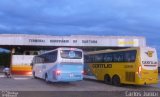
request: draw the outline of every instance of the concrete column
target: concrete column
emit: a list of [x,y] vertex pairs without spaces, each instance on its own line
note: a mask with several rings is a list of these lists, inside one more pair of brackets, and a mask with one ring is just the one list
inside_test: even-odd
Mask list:
[[15,48],[11,48],[11,52],[10,55],[11,53],[10,58],[10,71],[12,74],[12,57],[15,52]]

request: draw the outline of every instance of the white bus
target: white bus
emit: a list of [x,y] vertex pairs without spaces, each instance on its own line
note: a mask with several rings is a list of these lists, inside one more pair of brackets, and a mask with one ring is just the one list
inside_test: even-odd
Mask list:
[[75,81],[79,81],[83,79],[83,68],[84,64],[83,51],[81,49],[73,48],[57,48],[57,49],[50,51],[46,52],[43,54],[38,55],[33,58],[33,63],[32,61],[33,67],[33,71],[32,69],[33,76],[38,78],[45,79],[46,82],[64,82]]

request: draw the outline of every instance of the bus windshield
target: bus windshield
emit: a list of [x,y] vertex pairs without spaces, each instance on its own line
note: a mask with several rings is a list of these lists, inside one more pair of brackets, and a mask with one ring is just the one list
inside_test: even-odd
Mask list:
[[80,51],[66,50],[61,50],[60,54],[62,58],[71,59],[81,59],[82,57],[82,52]]

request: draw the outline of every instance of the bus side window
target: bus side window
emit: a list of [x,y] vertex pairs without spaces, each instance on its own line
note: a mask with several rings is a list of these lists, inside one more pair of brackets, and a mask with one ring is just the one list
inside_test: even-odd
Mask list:
[[113,60],[113,55],[110,53],[105,53],[104,56],[104,62],[112,62]]
[[43,56],[40,56],[36,57],[36,63],[44,63],[44,60]]
[[118,62],[124,62],[124,52],[120,52],[117,54],[118,58]]
[[113,60],[114,62],[118,62],[118,57],[116,52],[114,53],[113,54]]
[[133,51],[129,51],[125,52],[125,61],[128,62],[135,62],[136,56],[136,51],[135,50]]
[[134,62],[136,58],[136,51],[131,51],[131,62]]
[[52,53],[51,54],[50,58],[53,58],[49,61],[54,62],[57,60],[57,51],[56,51]]
[[103,54],[98,54],[96,55],[95,56],[95,62],[103,62]]
[[131,61],[130,54],[131,53],[127,52],[125,54],[125,60],[126,62],[130,62]]
[[89,55],[85,55],[84,57],[84,61],[85,63],[89,63]]
[[123,62],[124,60],[124,53],[122,52],[117,52],[113,54],[114,58],[114,62]]
[[89,61],[90,63],[94,63],[95,61],[95,55],[90,55],[89,57]]
[[55,52],[48,53],[44,55],[44,63],[48,63],[55,62],[57,59],[57,51],[53,51]]
[[87,55],[85,56],[86,60],[85,58],[86,63],[93,63],[94,61],[94,55]]

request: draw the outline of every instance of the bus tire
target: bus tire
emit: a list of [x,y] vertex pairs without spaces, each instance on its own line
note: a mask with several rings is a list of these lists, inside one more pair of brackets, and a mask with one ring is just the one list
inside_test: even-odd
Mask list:
[[46,72],[45,77],[45,82],[48,83],[49,83],[48,74]]
[[118,75],[114,75],[112,78],[112,84],[116,86],[120,86],[121,82],[120,84],[120,77]]
[[111,84],[111,76],[110,78],[109,74],[106,74],[104,77],[104,83],[107,84]]

